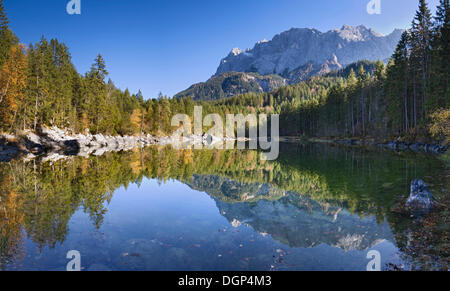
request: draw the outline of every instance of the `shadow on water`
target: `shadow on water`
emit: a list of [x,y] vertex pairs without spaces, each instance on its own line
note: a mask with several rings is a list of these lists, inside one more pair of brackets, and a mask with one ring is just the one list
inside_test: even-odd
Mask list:
[[[127,188],[132,184],[140,185],[144,180],[156,179],[163,183],[173,180],[177,180],[196,190],[207,193],[214,201],[218,210],[234,227],[246,223],[259,233],[269,235],[275,240],[292,248],[313,248],[324,244],[348,251],[369,249],[384,240],[392,241],[398,248],[404,261],[410,268],[423,269],[446,269],[448,257],[448,232],[446,228],[447,212],[439,215],[440,219],[426,237],[419,237],[430,222],[419,221],[391,212],[393,208],[408,194],[411,180],[418,178],[424,179],[437,197],[448,197],[449,186],[446,166],[433,156],[391,153],[318,145],[282,144],[280,158],[272,162],[259,160],[260,156],[257,151],[175,150],[169,147],[155,147],[120,153],[108,153],[100,157],[81,158],[73,156],[54,162],[24,161],[12,161],[0,164],[0,265],[5,269],[23,260],[26,255],[25,239],[40,249],[53,248],[59,244],[64,244],[70,232],[68,225],[75,213],[81,209],[89,216],[96,229],[101,229],[115,191],[123,186]],[[426,248],[420,243],[420,251],[413,247],[417,240],[426,242]]]

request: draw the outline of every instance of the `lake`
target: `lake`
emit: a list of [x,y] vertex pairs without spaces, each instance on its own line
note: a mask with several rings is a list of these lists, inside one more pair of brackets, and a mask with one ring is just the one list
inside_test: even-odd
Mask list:
[[4,270],[65,270],[69,260],[65,257],[70,250],[77,250],[81,255],[81,270],[262,270],[365,270],[371,259],[366,255],[373,250],[380,252],[382,269],[446,269],[448,264],[448,207],[426,218],[415,218],[392,211],[408,196],[411,181],[418,178],[423,179],[437,198],[446,201],[450,190],[448,171],[444,162],[432,155],[337,147],[325,145],[281,144],[279,159],[272,161],[262,161],[258,151],[244,150],[176,150],[169,147],[155,146],[130,152],[114,153],[89,157],[68,157],[56,161],[36,160],[19,160],[0,164],[0,268]]

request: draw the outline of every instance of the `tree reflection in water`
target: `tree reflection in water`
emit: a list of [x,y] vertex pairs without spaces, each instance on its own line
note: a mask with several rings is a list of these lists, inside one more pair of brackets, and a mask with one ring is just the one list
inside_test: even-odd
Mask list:
[[[100,228],[115,190],[122,186],[126,188],[132,183],[139,184],[145,179],[157,179],[162,183],[172,179],[180,181],[213,197],[219,210],[232,224],[247,223],[260,233],[270,234],[275,239],[292,247],[313,247],[323,243],[347,250],[368,248],[382,238],[393,239],[411,266],[420,269],[446,268],[448,252],[447,212],[431,214],[432,218],[419,221],[393,213],[391,209],[409,192],[409,184],[412,179],[423,178],[436,196],[447,202],[449,187],[446,177],[448,170],[438,159],[429,156],[346,149],[317,145],[282,145],[280,159],[271,162],[259,160],[260,155],[255,151],[182,150],[177,151],[169,147],[152,147],[147,149],[121,153],[110,153],[100,157],[72,157],[54,162],[30,161],[14,161],[0,164],[0,263],[3,269],[10,263],[20,261],[24,256],[24,240],[26,235],[38,248],[52,247],[65,241],[69,231],[68,224],[75,212],[81,209],[88,215],[96,228]],[[373,225],[363,218],[371,216],[377,217],[378,225]],[[414,245],[421,246],[419,253]],[[361,219],[354,219],[356,213]],[[426,230],[427,236],[421,236]]]

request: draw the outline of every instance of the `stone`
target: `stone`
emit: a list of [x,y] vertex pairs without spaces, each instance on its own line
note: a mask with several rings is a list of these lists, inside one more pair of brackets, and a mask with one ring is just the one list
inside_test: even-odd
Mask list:
[[413,143],[415,144],[411,144],[409,147],[409,149],[415,152],[419,152],[423,147],[423,145],[419,143]]
[[429,210],[433,208],[435,204],[433,200],[434,198],[431,192],[428,188],[423,180],[417,179],[419,180],[413,180],[411,184],[411,192],[409,197],[406,203],[406,207],[412,210]]
[[[101,156],[105,153],[110,152],[128,151],[136,148],[140,148],[156,144],[163,145],[174,144],[176,141],[174,137],[163,137],[157,138],[150,135],[142,136],[106,136],[101,134],[91,135],[88,131],[86,135],[80,134],[72,134],[70,130],[54,128],[42,128],[39,132],[40,135],[30,131],[25,131],[25,134],[19,138],[26,150],[21,151],[18,145],[8,146],[8,140],[17,140],[14,136],[8,137],[5,142],[5,135],[0,136],[2,144],[0,146],[0,157],[2,161],[8,160],[21,154],[31,159],[46,153],[48,157],[46,161],[53,162],[62,159],[63,157],[78,156],[87,157],[91,155]],[[203,143],[203,136],[199,135],[193,135],[187,138],[187,143]],[[221,138],[205,136],[205,139],[214,143],[222,140]]]
[[18,151],[16,148],[12,147],[5,146],[7,147],[2,147],[2,149],[0,151],[0,155],[4,156],[8,156],[11,157],[15,155]]

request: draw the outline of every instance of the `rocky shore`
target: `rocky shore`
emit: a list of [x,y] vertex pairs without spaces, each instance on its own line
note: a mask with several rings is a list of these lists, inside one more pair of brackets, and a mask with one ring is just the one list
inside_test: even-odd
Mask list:
[[395,141],[387,142],[380,142],[373,140],[348,139],[332,140],[322,140],[314,139],[310,141],[317,142],[323,142],[345,146],[374,146],[391,150],[396,151],[407,151],[428,153],[435,154],[442,154],[447,152],[450,146],[445,146],[435,143],[428,143],[430,144],[422,143],[411,143]]
[[111,152],[128,151],[137,148],[147,147],[153,145],[186,145],[200,143],[209,145],[219,141],[218,138],[205,135],[200,137],[194,135],[178,140],[173,137],[155,137],[150,135],[128,136],[112,136],[99,134],[93,135],[87,132],[84,134],[74,134],[69,131],[54,127],[52,128],[41,128],[37,134],[31,131],[25,131],[21,134],[17,136],[7,135],[0,135],[0,161],[7,161],[19,157],[24,157],[28,159],[32,159],[39,156],[45,156],[44,159],[53,161],[72,156],[80,156],[87,157],[91,155],[100,156],[107,152]]
[[[75,134],[68,130],[60,129],[55,127],[49,128],[45,127],[40,129],[37,133],[27,130],[16,136],[4,134],[0,134],[0,161],[7,161],[19,157],[24,157],[31,159],[40,156],[45,156],[44,159],[57,160],[65,157],[76,156],[80,156],[87,157],[91,155],[100,156],[107,152],[111,152],[128,151],[137,148],[147,147],[153,145],[172,145],[182,147],[200,143],[210,146],[218,142],[230,140],[230,138],[220,138],[207,135],[193,135],[179,139],[172,137],[155,137],[150,135],[128,136],[114,136],[98,134],[93,135],[88,132],[84,134]],[[343,146],[364,146],[379,147],[395,151],[408,151],[438,154],[442,154],[447,152],[450,147],[437,144],[411,143],[401,142],[397,141],[393,142],[381,142],[373,140],[351,139],[322,139],[312,138],[309,142],[333,144]],[[299,138],[279,138],[283,142],[299,142]]]
[[409,150],[415,152],[424,152],[436,154],[441,154],[446,152],[449,148],[449,146],[444,146],[437,144],[430,144],[416,143],[394,142],[390,142],[388,143],[379,145],[386,148],[397,151],[402,151]]

